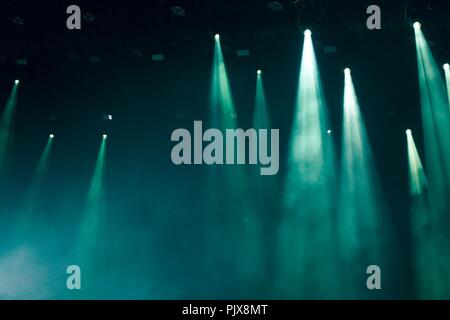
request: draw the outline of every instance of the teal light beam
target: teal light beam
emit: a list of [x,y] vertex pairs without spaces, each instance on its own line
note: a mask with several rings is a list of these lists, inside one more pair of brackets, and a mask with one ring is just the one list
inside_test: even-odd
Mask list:
[[15,83],[8,99],[4,110],[1,116],[0,123],[0,173],[5,169],[6,161],[8,154],[10,148],[12,143],[12,133],[14,122],[15,112],[17,101],[17,97],[19,84]]
[[424,140],[425,160],[425,168],[428,174],[428,179],[430,191],[433,197],[434,204],[440,215],[445,216],[446,224],[447,228],[450,228],[450,217],[447,212],[450,212],[450,180],[450,149],[448,146],[450,139],[450,112],[448,104],[448,96],[445,91],[445,85],[442,78],[440,67],[438,67],[424,35],[420,27],[420,24],[416,23],[414,28],[415,32],[416,52],[417,56],[420,94]]
[[360,107],[353,83],[350,68],[344,71],[345,77],[343,111],[343,126],[339,200],[337,221],[338,231],[339,255],[342,271],[341,278],[344,282],[346,298],[359,298],[368,297],[367,287],[361,285],[367,278],[364,267],[374,264],[386,269],[386,265],[391,247],[391,225],[387,219],[387,212],[375,168],[373,157],[364,122],[360,112]]

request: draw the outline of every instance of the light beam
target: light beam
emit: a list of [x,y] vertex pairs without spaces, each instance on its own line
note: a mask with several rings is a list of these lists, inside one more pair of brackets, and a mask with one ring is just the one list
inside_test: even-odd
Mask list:
[[335,252],[333,237],[333,207],[332,196],[335,190],[334,171],[334,150],[332,138],[327,134],[328,124],[326,103],[322,88],[319,71],[310,32],[305,31],[298,86],[298,90],[290,139],[288,159],[288,169],[284,187],[283,202],[283,216],[279,232],[279,256],[278,260],[279,280],[279,285],[277,289],[285,294],[284,298],[332,298],[336,292],[336,280],[333,259]]

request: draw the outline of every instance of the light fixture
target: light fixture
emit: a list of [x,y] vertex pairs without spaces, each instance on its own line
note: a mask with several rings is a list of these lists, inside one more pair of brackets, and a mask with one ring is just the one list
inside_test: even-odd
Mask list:
[[279,12],[283,11],[284,7],[283,7],[282,3],[281,3],[277,1],[271,1],[267,3],[267,7],[272,11],[275,12]]
[[181,17],[186,15],[186,13],[184,9],[180,6],[172,6],[170,9],[171,11],[174,16],[178,16]]

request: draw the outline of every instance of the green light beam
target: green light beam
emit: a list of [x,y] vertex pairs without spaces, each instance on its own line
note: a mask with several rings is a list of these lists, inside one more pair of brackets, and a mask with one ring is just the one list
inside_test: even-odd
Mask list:
[[213,63],[213,68],[211,94],[212,118],[213,122],[212,125],[219,128],[236,128],[235,113],[235,108],[230,86],[227,72],[219,37],[215,37],[215,45]]
[[253,120],[253,128],[258,129],[269,129],[271,128],[267,106],[262,77],[262,73],[258,69],[256,80],[255,108]]
[[102,253],[102,249],[105,244],[102,240],[101,228],[105,221],[105,189],[104,184],[106,151],[107,141],[107,136],[103,135],[95,166],[88,190],[85,205],[81,219],[78,234],[78,239],[74,248],[74,258],[75,264],[80,266],[83,271],[83,278],[84,288],[78,298],[90,298],[95,290],[96,284],[96,280],[95,276],[100,272],[98,263],[99,257]]
[[413,249],[412,252],[415,276],[414,278],[417,297],[421,299],[450,299],[450,248],[443,227],[442,223],[434,208],[428,189],[428,183],[411,131],[407,129],[407,143],[410,193],[412,202],[411,209],[411,222]]
[[335,253],[333,234],[333,211],[332,194],[334,190],[333,184],[334,160],[332,141],[327,133],[328,127],[327,109],[310,32],[305,34],[300,70],[298,91],[289,146],[288,170],[284,187],[283,202],[284,215],[279,232],[279,241],[280,245],[278,262],[279,284],[278,290],[283,293],[285,298],[331,298],[336,297],[336,280],[333,260]]
[[410,192],[411,196],[414,196],[422,194],[425,188],[428,188],[428,184],[422,164],[421,160],[417,151],[411,131],[409,129],[406,133],[407,137],[408,157],[409,173],[409,178]]

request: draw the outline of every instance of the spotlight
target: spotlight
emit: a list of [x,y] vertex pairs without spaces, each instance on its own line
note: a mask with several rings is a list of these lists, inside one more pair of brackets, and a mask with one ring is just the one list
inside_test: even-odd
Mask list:
[[20,81],[19,80],[15,80],[15,84],[19,84]]
[[103,134],[103,139],[107,139],[107,134]]
[[281,3],[277,1],[272,1],[267,3],[267,7],[270,8],[268,9],[274,12],[279,12],[283,11],[284,7],[283,7],[282,3]]
[[27,65],[28,63],[28,62],[27,58],[18,58],[20,59],[16,59],[16,64],[22,66]]
[[329,128],[327,131],[327,134],[331,134],[332,132],[331,128],[330,130]]
[[218,40],[220,39],[220,35],[219,34],[215,34],[215,39]]
[[172,6],[170,9],[173,15],[176,16],[182,17],[186,15],[186,13],[184,9],[180,6]]
[[87,12],[82,15],[83,19],[89,22],[95,22],[96,20],[96,18],[94,14],[92,13]]
[[24,18],[23,18],[19,16],[15,16],[17,17],[12,17],[12,20],[15,25],[24,25],[25,23],[25,22]]
[[421,24],[419,22],[415,22],[413,25],[414,29],[417,30],[421,28]]
[[98,63],[102,62],[101,61],[101,57],[99,56],[90,56],[89,58],[89,62],[93,64]]
[[307,28],[304,32],[304,35],[309,37],[310,35],[311,37],[311,31],[308,29]]
[[54,134],[50,134],[49,137],[51,139],[55,138],[54,137]]
[[259,74],[260,76],[262,72],[259,68],[257,71],[258,76]]
[[446,71],[450,71],[450,65],[447,63],[446,62],[443,66],[444,70]]
[[345,74],[350,74],[351,72],[350,68],[345,68],[344,71]]
[[407,129],[406,132],[407,135],[411,135],[411,130],[409,129]]

